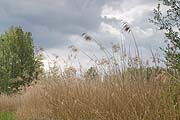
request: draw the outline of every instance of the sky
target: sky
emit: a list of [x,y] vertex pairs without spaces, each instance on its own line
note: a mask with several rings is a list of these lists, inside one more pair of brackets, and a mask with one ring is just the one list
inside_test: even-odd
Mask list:
[[162,33],[158,30],[156,26],[149,22],[149,19],[153,18],[153,9],[158,5],[158,0],[0,0],[0,32],[2,33],[10,27],[13,26],[21,26],[26,31],[32,32],[34,41],[36,46],[40,46],[44,48],[44,53],[46,54],[45,63],[47,66],[47,62],[54,56],[58,56],[63,59],[60,64],[76,64],[80,62],[81,64],[90,65],[88,57],[82,53],[77,53],[78,57],[77,61],[72,62],[68,63],[65,62],[69,55],[71,55],[71,52],[68,46],[74,45],[82,51],[89,55],[95,55],[100,56],[103,54],[99,51],[99,47],[95,43],[91,42],[87,42],[82,39],[81,34],[86,33],[91,36],[108,49],[110,50],[113,44],[117,43],[121,40],[123,40],[123,44],[129,45],[132,38],[132,36],[126,33],[122,33],[122,20],[128,23],[132,30],[136,40],[139,48],[144,59],[148,59],[152,56],[150,50],[157,51],[160,55],[163,54],[159,51],[159,47],[164,47],[164,37]]

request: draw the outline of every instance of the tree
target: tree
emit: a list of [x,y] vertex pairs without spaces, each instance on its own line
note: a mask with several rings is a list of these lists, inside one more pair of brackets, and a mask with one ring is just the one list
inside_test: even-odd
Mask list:
[[91,67],[85,72],[84,77],[88,80],[95,80],[99,78],[99,75],[97,69],[95,67]]
[[[165,57],[166,61],[165,62],[168,67],[175,70],[175,71],[179,73],[180,71],[180,1],[178,0],[158,0],[161,1],[161,4],[158,4],[158,6],[155,10],[154,8],[154,19],[151,21],[155,24],[158,25],[160,30],[164,31],[165,35],[168,39],[166,42],[167,44],[166,48],[161,48],[164,52],[165,53]],[[161,11],[161,6],[163,6],[163,8],[165,11],[165,13]]]
[[0,36],[0,92],[8,93],[12,92],[17,91],[19,90],[21,86],[27,85],[33,81],[35,79],[37,79],[39,73],[42,65],[39,58],[35,55],[34,46],[32,36],[33,35],[29,32],[24,32],[22,28],[20,27],[11,27],[9,30]]

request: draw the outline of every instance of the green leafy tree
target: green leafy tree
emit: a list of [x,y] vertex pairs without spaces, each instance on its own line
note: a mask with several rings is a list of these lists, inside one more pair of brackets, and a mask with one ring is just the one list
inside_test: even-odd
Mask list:
[[165,35],[167,38],[166,42],[167,44],[166,48],[162,48],[165,54],[166,63],[169,68],[174,69],[178,74],[180,71],[180,1],[178,0],[158,0],[161,2],[155,10],[154,8],[154,19],[151,21],[155,24],[158,25],[160,30],[164,31]]
[[17,91],[19,90],[21,86],[27,85],[33,81],[35,79],[37,79],[39,72],[40,74],[42,63],[40,62],[40,58],[38,58],[35,54],[34,46],[32,36],[33,35],[29,32],[24,32],[22,28],[20,27],[11,27],[9,30],[0,36],[0,92],[8,93]]

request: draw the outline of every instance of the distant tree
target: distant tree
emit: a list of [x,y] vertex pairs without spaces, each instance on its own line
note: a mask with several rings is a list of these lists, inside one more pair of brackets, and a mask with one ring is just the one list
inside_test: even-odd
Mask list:
[[86,79],[93,80],[97,79],[99,76],[97,69],[95,67],[91,67],[85,72],[84,76]]
[[[162,30],[165,34],[165,36],[169,39],[166,41],[167,45],[166,48],[162,48],[165,54],[165,58],[166,60],[165,62],[168,67],[173,69],[177,72],[180,72],[180,1],[178,0],[158,0],[161,1],[161,4],[158,4],[158,6],[155,10],[154,8],[154,19],[151,21],[155,24],[158,25],[160,30]],[[163,6],[163,10],[161,9]],[[165,9],[165,13],[164,11]]]
[[0,36],[0,92],[8,93],[18,91],[21,86],[27,85],[33,81],[35,79],[37,79],[38,75],[40,72],[41,67],[42,63],[41,63],[39,58],[35,55],[33,39],[32,38],[32,34],[29,32],[24,32],[22,28],[20,27],[11,27],[9,30]]

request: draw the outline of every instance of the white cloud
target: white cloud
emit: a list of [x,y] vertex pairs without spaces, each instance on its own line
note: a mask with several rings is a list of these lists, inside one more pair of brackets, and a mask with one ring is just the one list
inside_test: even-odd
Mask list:
[[122,20],[127,22],[131,24],[136,20],[139,18],[141,18],[144,14],[145,13],[153,10],[154,6],[154,3],[153,5],[141,4],[143,5],[139,4],[141,5],[134,6],[130,8],[125,8],[124,10],[120,9],[114,9],[113,6],[111,6],[105,5],[101,15],[103,17],[112,18],[116,18],[118,20]]
[[147,28],[143,29],[138,26],[137,26],[133,28],[134,33],[140,37],[141,38],[145,39],[145,38],[153,36],[155,33],[156,35],[155,30],[152,29],[154,28]]
[[107,33],[109,33],[116,36],[122,35],[121,34],[120,30],[117,29],[110,25],[106,23],[102,22],[100,26],[100,31]]

